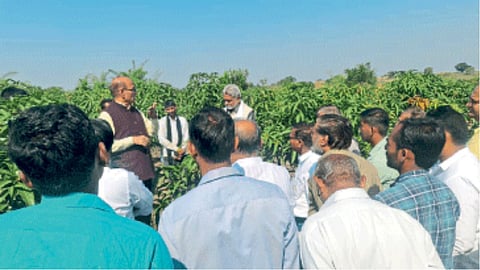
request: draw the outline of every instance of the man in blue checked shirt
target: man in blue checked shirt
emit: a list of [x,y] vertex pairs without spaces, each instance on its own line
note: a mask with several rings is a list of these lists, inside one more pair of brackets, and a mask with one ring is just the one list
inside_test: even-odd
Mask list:
[[446,269],[454,267],[452,254],[455,241],[456,225],[460,212],[459,204],[454,194],[447,185],[431,175],[426,171],[437,161],[445,142],[445,136],[443,128],[429,118],[421,118],[419,119],[408,119],[397,124],[388,139],[386,148],[388,166],[397,169],[400,175],[392,185],[391,188],[376,195],[376,199],[392,207],[404,210],[420,222],[429,233],[440,257]]

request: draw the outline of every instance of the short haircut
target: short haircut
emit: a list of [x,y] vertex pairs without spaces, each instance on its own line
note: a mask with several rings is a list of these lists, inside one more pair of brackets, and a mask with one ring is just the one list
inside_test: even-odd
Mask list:
[[233,122],[242,121],[246,121],[250,122],[254,125],[255,129],[252,133],[251,130],[242,130],[235,127],[235,134],[238,138],[238,142],[237,151],[241,153],[250,154],[256,154],[260,150],[261,142],[261,130],[255,121],[247,120],[237,120]]
[[313,126],[314,125],[303,122],[299,122],[301,123],[294,124],[292,127],[293,131],[294,129],[295,138],[302,140],[304,145],[309,148],[313,145],[311,134]]
[[206,107],[201,110],[191,119],[189,129],[189,135],[191,143],[194,145],[199,155],[209,162],[216,163],[226,162],[230,160],[230,156],[234,149],[234,140],[235,136],[234,129],[234,124],[233,120],[226,112],[221,109],[213,107]]
[[86,114],[77,107],[69,104],[51,105],[33,107],[19,114],[17,118],[9,122],[9,132],[8,153],[11,159],[18,167],[31,181],[33,185],[41,194],[49,196],[60,196],[81,191],[90,183],[98,146],[92,126]]
[[389,117],[386,111],[380,108],[370,108],[361,112],[360,117],[361,121],[373,127],[377,128],[380,134],[381,135],[386,137],[387,133],[389,125]]
[[113,100],[109,98],[105,98],[107,99],[102,99],[100,103],[101,110],[105,110],[107,106],[107,104],[113,102]]
[[111,149],[113,144],[114,139],[114,135],[112,129],[109,124],[105,120],[101,119],[93,119],[92,118],[91,123],[94,129],[95,135],[97,139],[97,143],[99,142],[103,142],[108,153]]
[[229,84],[224,87],[223,92],[224,95],[228,95],[234,98],[241,98],[241,91],[239,87],[237,85],[233,84]]
[[426,118],[411,118],[399,123],[401,126],[398,133],[393,137],[398,149],[406,148],[411,150],[415,156],[415,163],[423,169],[428,169],[437,161],[445,142],[445,136],[444,129],[433,119],[428,117]]
[[425,111],[421,108],[417,106],[410,106],[402,112],[400,114],[406,113],[410,115],[408,118],[422,118],[426,116],[426,115]]
[[176,107],[176,103],[172,100],[167,100],[166,102],[165,100],[164,107],[165,109],[169,107]]
[[457,145],[464,145],[468,142],[469,138],[469,131],[467,123],[463,115],[456,111],[450,106],[446,105],[447,106],[441,106],[434,110],[427,113],[427,116],[431,117],[437,121],[451,136],[454,144]]
[[321,116],[321,115],[332,114],[341,115],[341,111],[340,110],[336,105],[330,104],[325,104],[318,109],[316,114],[317,118]]
[[340,115],[330,114],[320,116],[317,120],[317,124],[314,131],[321,135],[328,135],[328,144],[331,149],[347,149],[350,147],[353,136],[353,129],[351,124],[348,119]]
[[314,173],[317,177],[322,179],[327,187],[330,187],[339,182],[351,182],[358,186],[360,185],[361,179],[361,174],[357,162],[351,157],[341,154],[332,154],[324,157],[320,158],[318,162]]
[[109,88],[113,97],[117,96],[120,92],[120,90],[126,87],[126,85],[124,81],[123,82],[123,78],[127,78],[129,77],[121,76],[117,76],[117,77],[113,79]]

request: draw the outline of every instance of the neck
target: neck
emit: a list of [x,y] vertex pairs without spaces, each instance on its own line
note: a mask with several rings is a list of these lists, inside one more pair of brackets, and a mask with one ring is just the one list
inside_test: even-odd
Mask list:
[[375,133],[372,135],[371,142],[370,142],[372,146],[373,147],[379,143],[379,142],[385,137],[377,133]]
[[234,163],[238,160],[245,158],[254,157],[258,155],[254,154],[251,154],[241,153],[236,151],[231,154],[231,163]]
[[121,97],[115,97],[114,99],[114,103],[115,102],[124,106],[128,108],[129,107],[132,105],[122,99]]
[[302,147],[299,152],[300,155],[302,155],[310,151],[311,149],[306,147]]
[[446,143],[439,157],[439,160],[442,162],[454,155],[456,153],[466,147],[464,146],[466,145],[456,145],[452,143],[448,144]]
[[197,156],[195,159],[200,169],[200,171],[202,175],[203,176],[208,173],[208,172],[219,168],[226,167],[230,167],[231,165],[232,164],[228,161],[217,163],[212,163],[205,160],[204,158]]
[[400,174],[404,174],[410,172],[410,171],[414,171],[424,169],[413,163],[409,164],[403,164],[399,171]]

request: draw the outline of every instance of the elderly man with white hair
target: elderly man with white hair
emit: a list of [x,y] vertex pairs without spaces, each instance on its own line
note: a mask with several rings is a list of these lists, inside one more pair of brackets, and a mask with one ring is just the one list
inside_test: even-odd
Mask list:
[[229,84],[224,87],[223,92],[224,110],[235,120],[250,120],[255,121],[255,115],[254,110],[242,101],[241,96],[241,90],[237,85],[233,84]]

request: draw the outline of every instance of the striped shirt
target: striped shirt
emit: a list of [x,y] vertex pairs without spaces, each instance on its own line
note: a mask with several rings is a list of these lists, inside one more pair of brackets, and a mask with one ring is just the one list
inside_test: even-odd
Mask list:
[[433,242],[444,265],[447,269],[453,267],[453,259],[452,254],[455,241],[455,235],[456,223],[460,214],[460,210],[458,202],[455,196],[448,186],[429,174],[424,170],[417,170],[408,172],[399,176],[391,188],[376,195],[374,198],[392,207],[403,210],[419,221],[430,234]]

